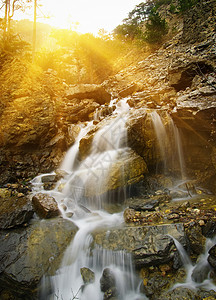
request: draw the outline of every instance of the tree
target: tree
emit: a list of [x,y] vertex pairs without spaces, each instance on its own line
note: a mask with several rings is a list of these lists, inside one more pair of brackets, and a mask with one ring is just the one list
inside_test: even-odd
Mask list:
[[20,10],[24,11],[32,1],[33,0],[3,0],[2,3],[1,10],[4,6],[5,10],[4,23],[4,39],[8,36],[10,35],[11,25],[11,21],[13,17],[16,10]]
[[145,34],[145,40],[149,43],[155,43],[157,44],[161,42],[163,37],[167,32],[168,30],[167,25],[165,19],[162,19],[157,11],[152,10],[152,11],[147,22],[145,26],[146,27]]
[[139,5],[136,5],[134,9],[128,14],[128,18],[127,18],[123,20],[123,24],[117,26],[114,30],[114,34],[121,37],[122,36],[127,39],[134,40],[132,39],[138,38],[142,38],[142,28],[143,24],[148,18],[154,5],[152,1],[148,0],[148,1],[140,3]]
[[[129,40],[137,39],[142,41],[146,41],[148,43],[160,43],[163,37],[167,32],[167,25],[165,19],[162,19],[157,11],[160,6],[169,3],[173,0],[148,0],[145,2],[143,2],[138,5],[136,5],[134,9],[129,13],[127,18],[123,20],[123,24],[116,27],[114,33],[121,37],[122,35],[125,39]],[[194,0],[178,0],[181,1],[196,1]]]

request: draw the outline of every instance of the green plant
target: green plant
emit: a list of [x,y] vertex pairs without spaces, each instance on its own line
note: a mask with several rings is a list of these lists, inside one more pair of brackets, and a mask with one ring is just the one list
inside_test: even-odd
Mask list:
[[198,1],[199,0],[179,0],[179,6],[178,8],[180,12],[184,12],[186,11],[195,5]]
[[168,31],[168,27],[166,21],[160,17],[159,13],[153,10],[149,17],[148,21],[146,25],[145,35],[145,39],[147,42],[152,44],[157,43],[157,44],[161,42],[163,38],[163,37]]

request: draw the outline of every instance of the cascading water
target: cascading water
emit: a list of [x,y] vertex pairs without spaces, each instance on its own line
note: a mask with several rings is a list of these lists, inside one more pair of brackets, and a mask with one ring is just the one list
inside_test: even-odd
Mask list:
[[208,253],[211,247],[215,245],[216,241],[216,236],[212,239],[209,238],[206,240],[205,251],[198,259],[198,261],[194,266],[192,263],[187,253],[183,247],[177,240],[172,237],[174,241],[182,262],[187,274],[186,279],[183,283],[178,283],[173,286],[172,289],[174,289],[181,286],[190,288],[194,289],[198,288],[202,288],[206,290],[212,290],[216,291],[216,287],[215,285],[210,278],[211,267],[208,262],[207,260],[209,253]]
[[174,200],[184,200],[192,197],[191,193],[188,190],[188,185],[187,187],[188,180],[186,174],[184,156],[180,133],[177,127],[168,113],[162,112],[165,114],[164,119],[167,123],[165,127],[164,122],[160,114],[156,111],[152,111],[150,114],[158,145],[159,150],[162,163],[162,173],[167,176],[171,176],[174,180],[173,187],[169,187]]
[[151,114],[152,123],[154,128],[163,164],[164,173],[167,174],[174,171],[178,165],[180,173],[180,180],[184,180],[186,176],[185,173],[185,167],[184,158],[179,130],[174,123],[171,117],[167,113],[166,115],[169,125],[167,129],[163,122],[161,116],[154,110]]
[[[119,300],[131,300],[140,299],[140,295],[136,291],[137,284],[133,269],[131,257],[128,253],[120,251],[107,251],[100,248],[91,249],[92,238],[91,233],[97,228],[113,226],[118,226],[123,223],[123,217],[122,213],[118,213],[110,214],[102,210],[102,202],[106,200],[107,194],[105,188],[110,169],[117,160],[119,156],[126,155],[128,150],[127,143],[127,133],[125,125],[129,111],[129,107],[125,100],[115,103],[116,109],[106,125],[99,129],[93,138],[91,151],[83,161],[79,161],[78,157],[79,151],[79,143],[82,138],[91,129],[91,123],[81,130],[76,142],[69,151],[62,164],[61,168],[67,172],[67,175],[57,183],[56,188],[48,193],[54,196],[64,217],[73,221],[79,229],[73,241],[66,251],[60,268],[57,272],[56,275],[43,280],[44,284],[41,299],[60,299],[67,300],[71,299],[92,300],[101,300],[103,297],[100,287],[100,279],[105,268],[110,268],[113,274]],[[84,267],[90,269],[94,272],[95,280],[87,285],[83,286],[83,281],[79,270]],[[42,188],[41,179],[41,175],[33,181],[36,193]],[[46,287],[47,281],[51,287],[51,292],[47,291]],[[146,299],[143,295],[141,299]]]

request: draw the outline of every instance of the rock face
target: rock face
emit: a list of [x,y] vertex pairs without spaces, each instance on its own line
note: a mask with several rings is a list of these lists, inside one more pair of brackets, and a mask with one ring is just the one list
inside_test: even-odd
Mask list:
[[0,204],[1,208],[0,215],[0,229],[3,229],[15,227],[29,222],[32,217],[34,212],[30,199],[29,199],[25,196],[23,194],[19,195],[11,195],[11,191],[5,188],[4,189],[0,189]]
[[[214,25],[216,21],[216,11],[215,2],[212,0],[208,1],[199,1],[199,2],[194,8],[190,10],[186,16],[185,15],[184,22],[182,40],[185,43],[193,43],[202,42],[208,40],[209,40],[209,36],[215,29]],[[208,47],[208,43],[205,43],[207,44],[203,47]]]
[[44,194],[41,193],[34,195],[32,199],[32,202],[34,206],[35,210],[38,214],[40,216],[43,218],[50,218],[58,216],[60,213],[59,208],[58,210],[58,205],[55,199],[47,194]]
[[81,85],[72,86],[67,90],[66,91],[66,97],[69,99],[74,99],[74,98],[82,100],[83,99],[94,99],[96,103],[103,104],[110,101],[111,99],[111,95],[107,92],[105,90],[101,85],[91,84],[79,84]]
[[51,274],[53,272],[58,268],[63,252],[73,237],[77,229],[72,222],[58,218],[50,220],[46,220],[34,223],[26,229],[18,229],[11,231],[4,230],[0,234],[1,241],[0,254],[1,265],[0,268],[0,285],[1,289],[9,288],[13,293],[14,296],[21,297],[24,295],[29,294],[29,298],[33,299],[33,295],[43,275],[47,273]]
[[[139,181],[143,178],[143,174],[148,173],[148,170],[145,162],[142,157],[136,154],[133,150],[128,151],[128,152],[120,154],[118,159],[112,163],[109,172],[108,178],[104,177],[100,170],[96,170],[95,173],[86,184],[85,189],[86,187],[85,196],[89,197],[102,194],[108,191],[112,191],[116,189],[124,187],[128,185],[131,185]],[[99,188],[98,186],[98,182],[100,182]]]
[[157,265],[165,263],[179,258],[176,255],[176,247],[173,240],[171,236],[172,236],[178,240],[180,240],[185,246],[186,242],[184,235],[184,228],[181,224],[174,225],[166,225],[147,227],[129,227],[118,229],[109,230],[109,232],[105,231],[97,232],[94,235],[94,242],[99,245],[106,249],[117,250],[125,250],[133,255],[134,261],[136,267],[140,268],[144,266]]
[[216,245],[214,245],[209,251],[208,261],[210,265],[214,268],[215,271],[216,267]]

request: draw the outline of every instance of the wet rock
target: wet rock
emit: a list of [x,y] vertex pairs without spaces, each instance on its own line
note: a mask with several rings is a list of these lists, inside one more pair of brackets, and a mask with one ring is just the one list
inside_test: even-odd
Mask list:
[[83,267],[83,268],[80,269],[81,274],[84,284],[86,284],[93,283],[95,280],[95,275],[93,271],[88,268]]
[[151,226],[124,227],[126,228],[113,229],[108,232],[106,231],[94,232],[94,242],[99,245],[106,249],[117,250],[125,250],[133,255],[135,264],[139,269],[143,266],[154,265],[158,265],[166,263],[175,259],[177,254],[176,251],[176,247],[171,236],[175,237],[175,238],[183,243],[183,245],[186,245],[186,241],[184,235],[184,229],[182,224],[171,224],[169,225]]
[[154,294],[154,298],[155,298],[160,294],[163,289],[167,288],[167,287],[169,283],[169,279],[156,274],[156,275],[151,277],[150,279],[146,279],[146,281],[142,282],[140,289],[140,291],[146,295],[148,297],[152,297]]
[[60,212],[58,208],[58,205],[55,199],[47,194],[38,193],[32,197],[32,202],[36,212],[39,213],[37,214],[43,218],[51,218],[60,215]]
[[[108,191],[112,191],[118,188],[124,187],[128,185],[131,185],[143,179],[143,174],[148,173],[148,170],[145,162],[142,157],[136,154],[132,149],[128,151],[120,154],[118,159],[114,162],[110,166],[108,178],[104,178],[104,171],[107,172],[102,168],[97,170],[93,170],[94,174],[87,183],[85,188],[85,196],[89,197],[102,194]],[[109,160],[109,157],[105,158]]]
[[8,287],[9,290],[13,292],[13,295],[18,296],[28,296],[28,299],[34,299],[32,295],[33,295],[41,279],[44,274],[54,274],[60,264],[63,253],[66,248],[77,231],[77,227],[72,222],[59,218],[48,220],[44,220],[34,223],[25,229],[22,228],[8,231],[6,230],[0,233],[1,244],[0,251],[0,259],[1,263],[0,268],[0,288]]
[[104,292],[104,296],[103,298],[104,300],[113,299],[111,300],[118,299],[114,297],[117,296],[116,282],[114,274],[110,268],[105,268],[103,271],[102,276],[100,280],[100,287],[102,292]]
[[206,238],[202,235],[202,230],[199,224],[195,223],[196,222],[191,222],[186,230],[186,234],[188,238],[189,242],[189,246],[194,253],[199,254],[203,253],[204,251]]
[[178,287],[173,290],[166,292],[159,296],[152,299],[163,300],[174,300],[172,299],[179,300],[186,299],[195,300],[199,300],[203,299],[199,296],[199,294],[196,290],[192,290],[188,288],[180,287]]
[[116,283],[115,282],[115,277],[111,269],[109,268],[105,268],[103,271],[102,277],[101,277],[100,281],[100,285],[101,291],[105,292],[109,289],[115,287]]
[[156,207],[160,204],[164,202],[169,202],[172,200],[171,196],[166,194],[161,194],[163,195],[156,195],[146,199],[138,198],[133,198],[126,201],[126,205],[128,205],[130,209],[131,208],[138,211],[150,211],[155,210]]
[[10,228],[28,223],[32,217],[34,212],[32,205],[28,197],[24,196],[23,194],[19,196],[19,194],[17,194],[13,195],[9,189],[3,188],[5,189],[0,189],[0,204],[1,208],[0,215],[0,229],[3,229]]
[[215,235],[216,231],[216,222],[212,221],[213,220],[208,220],[205,225],[205,226],[202,227],[202,232],[205,237],[207,237],[211,238]]
[[209,251],[208,261],[210,265],[214,268],[215,271],[216,269],[216,245],[214,245]]
[[108,289],[104,294],[103,300],[118,300],[118,295],[117,288],[115,287],[111,287],[113,288]]
[[216,299],[216,292],[213,290],[208,291],[202,290],[201,291],[200,289],[199,294],[201,298],[201,299],[212,300]]
[[41,179],[42,183],[57,182],[57,179],[55,174],[51,175],[47,175],[43,176],[42,177]]
[[78,99],[93,99],[100,104],[103,104],[110,101],[111,100],[111,96],[101,85],[91,84],[79,84],[81,85],[71,86],[70,86],[68,90],[66,92],[66,97],[69,99],[77,98]]

